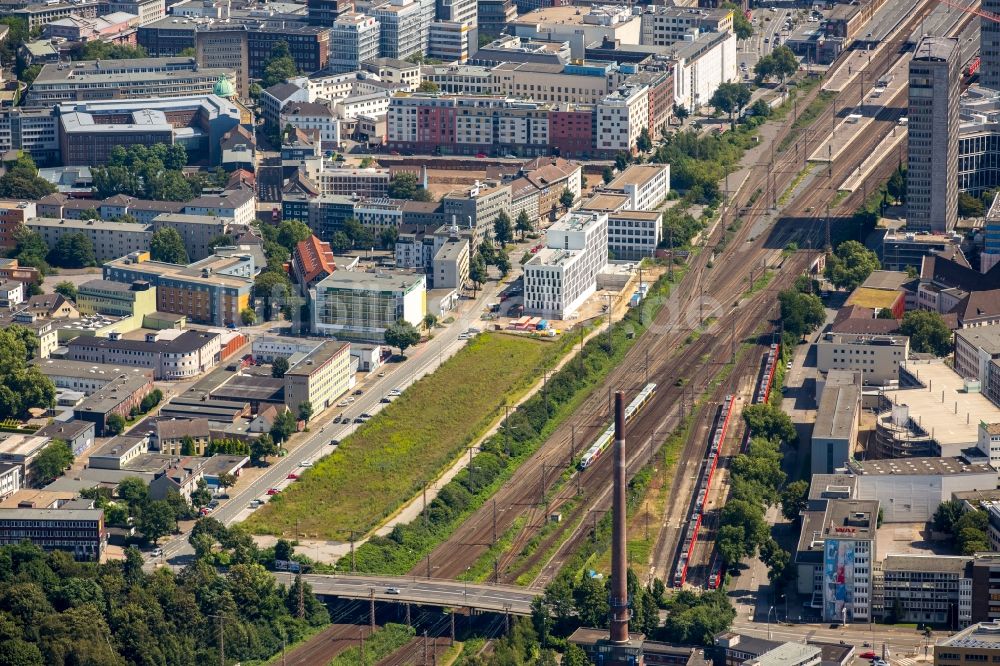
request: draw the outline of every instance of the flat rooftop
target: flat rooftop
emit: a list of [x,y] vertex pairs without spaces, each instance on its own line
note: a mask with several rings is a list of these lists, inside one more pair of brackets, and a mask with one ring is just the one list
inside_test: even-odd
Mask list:
[[611,213],[619,211],[628,204],[629,199],[626,195],[606,193],[601,193],[595,195],[584,201],[579,210],[597,211]]
[[631,165],[607,185],[608,189],[618,189],[629,185],[634,186],[641,186],[645,185],[659,176],[668,168],[664,165]]
[[898,290],[907,282],[912,279],[905,272],[899,271],[878,270],[872,272],[867,279],[860,285],[865,288],[888,290]]
[[140,223],[122,222],[115,222],[99,220],[66,219],[56,218],[36,217],[27,220],[26,226],[51,228],[60,227],[72,230],[99,230],[111,233],[142,233],[147,232],[152,234],[152,225]]
[[931,475],[950,476],[974,474],[997,474],[986,462],[970,462],[964,458],[952,457],[914,457],[910,458],[859,461],[855,460],[848,461],[848,466],[852,473],[862,476],[876,476]]
[[860,307],[885,309],[890,308],[896,303],[900,296],[900,292],[862,286],[860,286],[851,293],[846,302],[849,305],[856,305]]
[[377,273],[353,271],[345,271],[337,270],[316,285],[317,291],[327,288],[378,291],[405,291],[411,289],[418,283],[425,283],[425,277],[423,273],[396,271],[382,271]]
[[938,641],[935,645],[943,647],[950,647],[980,649],[1000,649],[1000,619],[993,622],[984,622],[973,625],[949,637]]
[[786,642],[754,659],[745,662],[755,666],[796,666],[818,656],[822,650],[816,646],[793,642]]
[[846,439],[850,437],[859,416],[861,393],[861,388],[855,384],[840,385],[832,384],[828,381],[822,392],[817,413],[813,434],[813,438],[838,439]]
[[[186,282],[212,285],[240,289],[249,289],[253,282],[252,278],[245,278],[221,273],[220,271],[243,261],[238,257],[208,257],[214,261],[209,266],[203,261],[187,266],[154,261],[145,261],[137,262],[127,256],[104,263],[105,269],[134,271],[164,279],[170,279]],[[213,269],[206,273],[205,268]]]
[[961,338],[969,344],[981,349],[991,356],[995,356],[1000,354],[1000,325],[995,325],[979,326],[956,330],[955,335]]
[[350,350],[350,343],[334,340],[330,340],[322,343],[321,345],[305,355],[286,372],[286,376],[290,375],[295,376],[310,376],[320,367],[326,363],[331,359],[342,353],[349,354]]
[[35,82],[44,85],[64,84],[70,87],[98,83],[125,84],[159,82],[195,78],[210,80],[217,80],[220,75],[229,76],[231,72],[221,68],[201,68],[196,65],[193,58],[146,58],[142,59],[90,61],[75,62],[68,66],[63,63],[52,63],[44,65]]
[[916,377],[927,388],[901,389],[887,389],[883,394],[894,404],[907,405],[912,419],[937,442],[942,446],[967,444],[973,447],[978,441],[978,426],[979,422],[994,423],[1000,422],[1000,409],[980,393],[966,393],[962,378],[941,360],[910,361],[906,365],[906,371]]
[[921,555],[888,553],[883,562],[883,570],[923,572],[940,572],[963,573],[972,560],[972,556]]
[[31,359],[30,364],[37,366],[46,376],[60,376],[82,378],[92,378],[103,377],[109,381],[123,375],[137,375],[152,378],[152,370],[148,368],[124,367],[108,364],[99,364],[77,361],[48,358],[40,359]]
[[828,504],[824,515],[823,536],[828,537],[848,536],[852,538],[873,538],[877,528],[877,517],[879,509],[879,500],[831,500]]

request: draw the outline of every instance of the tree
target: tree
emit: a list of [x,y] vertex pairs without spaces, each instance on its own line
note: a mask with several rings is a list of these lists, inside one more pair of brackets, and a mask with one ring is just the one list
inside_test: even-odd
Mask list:
[[382,248],[388,250],[394,249],[399,235],[399,229],[394,226],[392,227],[387,227],[378,232],[378,236],[379,242]]
[[144,47],[125,44],[118,44],[95,40],[84,43],[74,55],[74,60],[110,60],[144,58],[148,57],[148,53]]
[[312,235],[310,228],[302,222],[297,220],[283,220],[277,230],[276,241],[290,252],[294,251],[298,243],[309,239]]
[[572,206],[575,200],[575,196],[572,191],[565,187],[560,196],[559,201],[561,206],[568,209]]
[[563,666],[589,666],[590,662],[584,650],[575,644],[569,643],[562,662]]
[[506,250],[500,249],[495,253],[494,260],[494,264],[500,272],[503,279],[511,272],[512,265]]
[[954,499],[943,502],[939,505],[932,518],[932,526],[935,531],[952,534],[955,530],[955,526],[961,518],[964,512],[964,504],[961,500]]
[[298,74],[298,69],[291,55],[287,42],[282,40],[276,43],[272,49],[270,56],[265,63],[261,86],[265,89],[282,82]]
[[124,418],[120,414],[114,413],[109,415],[106,421],[105,430],[112,436],[121,434],[125,430],[126,422]]
[[392,198],[401,199],[413,200],[420,183],[416,174],[409,172],[397,172],[391,179],[388,188],[388,196]]
[[187,264],[189,260],[183,240],[178,232],[170,227],[165,227],[154,232],[150,242],[151,260],[175,264]]
[[140,407],[140,411],[143,413],[147,413],[161,401],[163,396],[161,389],[154,389],[141,400]]
[[49,273],[49,266],[46,260],[49,249],[43,238],[37,233],[21,225],[13,234],[14,246],[10,256],[18,259],[19,265],[38,268],[43,275]]
[[798,69],[799,64],[793,51],[786,46],[782,45],[775,48],[772,53],[760,59],[754,69],[757,80],[760,82],[772,76],[778,76],[783,86],[786,78],[795,74]]
[[232,237],[227,234],[220,234],[211,239],[209,243],[209,248],[213,250],[218,247],[223,247],[232,246],[234,242]]
[[203,477],[197,481],[196,488],[191,494],[191,502],[194,507],[199,508],[203,507],[209,503],[212,499],[212,494],[208,487],[207,482]]
[[961,217],[982,217],[985,213],[985,209],[983,201],[979,198],[973,196],[965,192],[960,192],[958,196],[958,215]]
[[229,473],[221,473],[218,477],[218,483],[219,487],[225,491],[236,484],[238,479],[237,479],[236,475]]
[[763,403],[746,406],[743,411],[743,418],[754,437],[760,437],[771,441],[794,442],[797,436],[797,432],[790,418],[781,408],[769,403]]
[[399,320],[388,328],[385,333],[385,343],[391,347],[398,347],[400,350],[400,355],[405,357],[405,350],[409,347],[417,344],[420,339],[420,333],[413,325],[404,320]]
[[433,313],[428,313],[422,318],[422,323],[424,327],[428,331],[432,329],[437,325],[438,319]]
[[73,283],[68,281],[61,281],[54,288],[55,293],[59,294],[72,301],[76,301],[78,294],[77,286]]
[[745,551],[745,534],[742,526],[738,525],[725,525],[720,527],[717,538],[717,545],[720,555],[725,563],[727,568],[731,568],[738,564],[743,558]]
[[911,350],[920,353],[929,353],[939,356],[947,356],[953,348],[952,332],[939,313],[926,310],[912,310],[905,313],[900,326],[901,332],[909,337]]
[[639,151],[645,153],[650,151],[653,145],[648,127],[644,127],[641,131],[636,144]]
[[88,235],[81,233],[69,233],[61,236],[49,253],[47,260],[50,264],[59,267],[76,269],[97,265],[94,247]]
[[470,263],[470,278],[473,282],[475,291],[477,291],[483,283],[485,283],[488,278],[488,273],[486,263],[481,254],[477,254]]
[[138,522],[139,529],[146,538],[156,543],[162,537],[172,533],[176,530],[177,526],[174,510],[166,500],[155,500],[147,504],[144,508]]
[[275,445],[279,446],[284,442],[288,440],[292,434],[296,432],[297,428],[297,424],[295,416],[290,412],[286,411],[278,415],[272,424],[269,434]]
[[530,218],[526,210],[522,209],[519,213],[515,221],[515,230],[520,233],[521,240],[523,241],[526,233],[533,232],[534,228]]
[[142,506],[148,501],[148,486],[145,481],[137,477],[126,477],[119,482],[117,492],[119,497],[131,506]]
[[294,548],[290,542],[284,539],[278,539],[275,545],[274,555],[276,560],[286,561],[290,561],[294,552]]
[[851,240],[840,243],[833,254],[828,258],[825,270],[826,277],[837,287],[852,290],[857,288],[874,270],[879,270],[881,266],[876,254],[857,241]]
[[38,169],[30,155],[21,153],[15,162],[0,179],[0,197],[4,198],[24,200],[37,200],[49,194],[56,192],[55,186],[38,176]]
[[257,318],[256,313],[251,307],[247,307],[240,310],[240,315],[241,321],[244,326],[251,326],[255,324]]
[[513,227],[509,215],[502,209],[494,223],[494,238],[495,242],[500,244],[501,247],[505,247],[506,244],[513,241]]
[[735,126],[735,114],[738,114],[749,102],[752,96],[750,89],[747,85],[738,83],[722,83],[717,89],[708,102],[715,108],[728,114],[731,126]]
[[738,39],[743,40],[749,39],[753,34],[753,28],[752,24],[746,17],[741,7],[731,2],[727,2],[722,5],[723,8],[730,9],[733,13],[733,29],[735,34]]
[[787,485],[781,494],[781,503],[783,515],[789,520],[798,520],[801,514],[807,507],[809,485],[807,481],[801,480],[797,480]]
[[682,126],[685,120],[689,117],[690,113],[686,107],[676,104],[673,107],[673,115],[680,121]]
[[272,307],[275,303],[282,305],[288,301],[292,293],[291,281],[286,273],[278,267],[271,270],[271,265],[269,259],[269,269],[261,273],[255,278],[254,287],[254,296],[264,301],[263,311],[265,320],[269,321],[274,312]]
[[418,88],[418,92],[435,93],[440,91],[440,86],[436,83],[432,81],[428,80],[424,80],[419,84]]
[[189,436],[185,436],[182,438],[181,455],[186,456],[194,456],[196,453],[196,446],[193,438]]
[[310,421],[313,415],[313,407],[310,401],[305,401],[300,403],[298,407],[298,416],[299,420],[307,422]]
[[802,293],[793,289],[779,292],[779,300],[781,307],[782,322],[785,330],[794,336],[802,336],[814,330],[824,322],[826,317],[825,309],[822,302],[818,296],[814,294]]
[[602,179],[605,185],[610,184],[614,179],[614,171],[611,166],[605,166],[602,171]]
[[255,465],[259,465],[265,457],[272,456],[278,453],[278,448],[270,434],[264,433],[252,441],[250,447],[250,456],[251,460]]
[[283,378],[289,367],[289,363],[286,357],[275,357],[272,364],[271,374],[273,378]]
[[906,192],[906,182],[907,168],[902,162],[892,174],[887,184],[887,191],[889,195],[894,201],[905,202]]
[[73,464],[74,456],[69,444],[62,440],[53,440],[42,450],[31,464],[32,474],[38,484],[44,485],[61,476]]
[[774,58],[769,54],[762,57],[755,63],[754,68],[755,79],[758,85],[775,75],[776,64]]

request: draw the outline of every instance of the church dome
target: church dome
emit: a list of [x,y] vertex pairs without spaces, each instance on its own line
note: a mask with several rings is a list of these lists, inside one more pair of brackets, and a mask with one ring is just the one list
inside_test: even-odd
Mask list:
[[220,75],[213,89],[213,94],[223,98],[229,98],[235,96],[236,92],[235,86],[233,84],[225,75]]

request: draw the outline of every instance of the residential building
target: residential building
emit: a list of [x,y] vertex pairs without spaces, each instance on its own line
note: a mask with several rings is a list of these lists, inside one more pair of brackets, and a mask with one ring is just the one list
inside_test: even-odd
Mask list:
[[24,301],[24,284],[15,280],[0,280],[0,308],[13,308]]
[[403,59],[421,51],[423,46],[423,19],[421,3],[416,0],[392,0],[388,3],[378,6],[372,10],[372,14],[380,25],[379,55],[386,58]]
[[599,153],[608,154],[623,152],[632,153],[643,130],[649,128],[649,105],[648,88],[644,85],[624,85],[597,103],[595,110],[596,126],[596,148]]
[[18,508],[14,509],[0,509],[0,546],[13,546],[26,540],[47,551],[60,550],[69,552],[78,560],[100,560],[107,542],[102,509],[59,508],[53,509]]
[[562,320],[575,311],[596,289],[597,276],[607,263],[608,241],[608,216],[602,213],[576,212],[567,215],[548,229],[546,235],[546,247],[538,251],[524,266],[524,313]]
[[434,233],[416,234],[405,233],[400,234],[395,245],[395,263],[398,268],[406,268],[422,270],[428,278],[428,289],[461,289],[468,279],[469,271],[471,231],[467,230],[462,231],[453,226],[439,228]]
[[875,574],[874,614],[883,622],[929,624],[956,629],[968,625],[971,620],[972,608],[972,557],[913,554],[898,554],[888,553],[882,563],[881,570]]
[[26,313],[37,318],[62,319],[80,319],[80,314],[75,303],[60,294],[43,294],[28,297],[23,303],[23,307],[17,311]]
[[[191,455],[204,456],[211,439],[209,421],[205,418],[193,419],[157,419],[155,423],[155,445],[162,454],[172,456]],[[185,451],[186,445],[190,446],[189,450]]]
[[340,14],[351,11],[353,7],[353,3],[348,0],[308,0],[307,5],[308,21],[311,25],[322,26],[327,26],[332,25]]
[[154,229],[149,224],[98,220],[59,219],[36,217],[26,221],[26,228],[39,234],[50,248],[55,246],[63,236],[71,234],[82,234],[88,237],[94,248],[95,256],[98,261],[106,261],[135,252],[140,252],[148,250]]
[[971,625],[957,633],[939,640],[934,644],[934,666],[959,666],[963,664],[987,662],[991,663],[995,659],[1000,660],[1000,621],[994,620],[990,622],[981,622]]
[[418,86],[421,80],[420,65],[402,59],[387,57],[380,57],[367,60],[362,63],[362,70],[376,74],[384,82],[404,85],[406,90],[414,91]]
[[256,193],[251,189],[239,188],[241,189],[228,190],[219,195],[201,195],[185,203],[181,212],[186,215],[209,216],[225,218],[234,224],[248,227],[256,218]]
[[848,460],[846,466],[848,471],[858,477],[857,486],[857,498],[862,499],[876,499],[882,504],[884,523],[908,523],[929,521],[940,504],[951,499],[953,492],[996,487],[997,471],[986,462],[973,462],[967,457],[940,457],[928,458],[912,457],[903,459],[873,460]]
[[340,168],[321,158],[305,160],[304,176],[316,187],[320,196],[356,196],[377,198],[387,196],[391,174],[388,169],[372,168]]
[[66,102],[124,99],[145,99],[212,94],[220,77],[233,77],[233,69],[205,65],[189,57],[167,57],[93,61],[79,61],[44,65],[27,92],[26,103],[32,106],[50,106]]
[[670,165],[646,164],[638,164],[629,166],[606,186],[604,190],[624,193],[629,199],[626,207],[630,210],[639,211],[653,211],[665,200],[670,188]]
[[312,102],[313,96],[309,89],[289,82],[280,82],[262,91],[259,100],[260,114],[269,126],[280,128],[279,121],[279,115],[282,108],[290,102]]
[[353,271],[336,271],[310,289],[310,314],[312,318],[312,332],[317,335],[334,336],[341,340],[383,343],[385,331],[397,321],[404,320],[418,327],[426,313],[426,277],[422,274],[383,271],[376,273]]
[[674,76],[674,103],[683,108],[694,111],[708,104],[711,97],[721,83],[734,81],[738,79],[736,40],[735,34],[731,32],[705,33],[693,41],[677,45],[672,54],[675,63]]
[[651,5],[644,8],[641,17],[641,44],[657,46],[670,46],[677,42],[691,40],[706,32],[723,33],[733,31],[733,12],[728,9],[716,9]]
[[330,53],[328,65],[331,72],[353,72],[359,70],[362,62],[378,57],[380,41],[380,24],[375,18],[354,12],[345,12],[337,17],[331,26]]
[[[113,413],[128,419],[133,408],[138,409],[143,398],[153,390],[152,375],[122,373],[92,393],[74,408],[74,419],[91,422],[95,425],[95,437],[107,436],[107,420]],[[93,454],[90,459],[93,465]]]
[[916,297],[917,307],[938,312],[943,315],[953,315],[958,328],[962,329],[1000,324],[1000,270],[995,267],[983,274],[971,269],[961,253],[952,259],[933,254],[923,258]]
[[844,370],[831,370],[828,374],[820,399],[811,442],[811,464],[812,474],[830,474],[844,465],[847,460],[851,458],[856,443],[861,409],[861,382],[860,373]]
[[58,439],[69,444],[74,455],[78,456],[92,447],[95,441],[95,429],[93,423],[74,419],[69,421],[53,421],[35,432],[36,436],[49,438],[54,440]]
[[100,314],[121,317],[136,317],[140,319],[156,311],[156,288],[145,281],[138,281],[131,284],[95,279],[83,283],[78,287],[77,304],[82,314],[87,315]]
[[875,540],[880,504],[877,500],[831,500],[828,504],[824,519],[822,534],[824,545],[822,590],[823,594],[823,620],[827,622],[871,622],[872,581],[874,564],[877,560]]
[[105,280],[130,284],[143,280],[156,288],[157,311],[183,315],[193,322],[223,326],[241,321],[240,312],[249,306],[255,268],[252,256],[248,254],[228,257],[213,256],[186,266],[150,261],[147,253],[133,253],[105,263],[103,270]]
[[[538,190],[538,216],[546,215],[553,216],[562,205],[560,199],[564,190],[568,190],[573,193],[575,202],[581,197],[582,187],[582,168],[579,163],[568,160],[561,157],[538,157],[522,165],[520,174]],[[513,221],[517,216],[511,215]]]
[[509,216],[515,222],[523,210],[532,224],[536,224],[540,217],[539,206],[539,189],[527,178],[521,177],[511,182],[511,199]]
[[22,488],[23,467],[17,464],[0,462],[0,501],[9,497]]
[[341,141],[341,122],[329,105],[318,102],[290,102],[282,108],[279,117],[279,123],[281,127],[288,125],[318,137],[322,147],[333,149],[339,146]]
[[292,257],[292,271],[301,294],[307,296],[309,290],[318,282],[324,279],[336,270],[334,255],[329,244],[319,240],[317,236],[313,235],[308,239],[298,242]]
[[441,200],[445,219],[451,222],[460,228],[471,228],[473,232],[473,252],[485,241],[493,237],[494,225],[501,212],[509,212],[511,189],[510,185],[496,182],[482,182],[477,181],[471,189],[459,191],[454,191],[443,196]]
[[900,366],[905,364],[909,351],[909,337],[902,335],[874,335],[828,332],[823,334],[817,343],[817,369],[824,373],[833,370],[843,370],[861,373],[862,383],[866,385],[883,385],[898,382]]
[[14,234],[30,219],[36,217],[36,206],[35,202],[15,201],[0,201],[0,249],[11,249],[15,246]]
[[19,281],[26,285],[37,284],[41,284],[41,276],[37,268],[31,267],[23,267],[19,266],[18,260],[13,258],[0,258],[0,279],[11,279]]
[[51,108],[33,109],[15,107],[0,110],[0,149],[7,151],[12,150],[22,150],[31,154],[38,165],[60,164],[60,148],[58,130],[59,123],[56,115]]
[[142,367],[152,369],[156,380],[175,380],[194,377],[214,367],[219,359],[221,343],[221,334],[191,330],[181,331],[170,330],[157,333],[148,333],[143,341],[123,339],[114,334],[109,338],[99,338],[91,336],[80,336],[68,342],[67,359],[95,363]]
[[156,473],[149,485],[149,498],[155,500],[165,499],[170,492],[176,492],[189,502],[191,495],[197,488],[198,481],[204,477],[204,459],[187,457],[182,459],[161,472]]
[[[213,254],[212,241],[226,234],[229,228],[230,220],[224,217],[195,214],[164,213],[153,219],[153,233],[166,228],[174,229],[181,236],[189,261],[199,261],[208,257]],[[123,256],[120,252],[112,258]]]
[[[460,290],[464,288],[469,278],[470,245],[468,239],[449,234],[447,240],[441,242],[432,259],[429,287],[435,289],[451,289]],[[434,245],[438,245],[437,239]]]
[[304,402],[310,403],[315,414],[331,406],[353,386],[353,376],[349,343],[333,340],[324,342],[295,363],[285,374],[285,404],[295,414]]
[[637,260],[654,256],[661,238],[662,226],[662,213],[658,211],[628,210],[621,210],[608,213],[608,249],[613,259],[620,260]]
[[920,40],[909,66],[908,157],[906,212],[908,228],[912,230],[927,230],[937,232],[950,232],[957,222],[958,168],[958,111],[961,58],[958,39],[926,36]]
[[465,21],[447,21],[439,20],[431,23],[428,38],[428,55],[448,62],[465,63],[478,47],[478,33],[475,25]]
[[229,100],[211,94],[205,95],[90,102],[65,104],[57,107],[60,151],[64,165],[102,165],[107,162],[110,152],[115,146],[148,145],[159,143],[184,145],[192,159],[205,158],[209,164],[218,164],[221,160],[221,140],[224,135],[242,122],[243,114],[240,107]]

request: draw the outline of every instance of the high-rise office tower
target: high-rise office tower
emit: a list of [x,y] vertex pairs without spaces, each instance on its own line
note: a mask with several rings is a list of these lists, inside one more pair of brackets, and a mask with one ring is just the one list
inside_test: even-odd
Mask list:
[[[1000,90],[1000,23],[984,17],[980,19],[980,38],[981,42],[980,53],[981,60],[979,69],[981,86]],[[989,12],[995,15],[1000,15],[1000,0],[982,0],[981,9],[985,12]]]
[[960,52],[958,39],[939,37],[923,37],[917,46],[909,66],[908,155],[907,192],[907,225],[909,229],[943,232],[952,230],[956,224],[958,190],[957,173],[959,116]]

